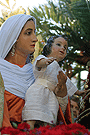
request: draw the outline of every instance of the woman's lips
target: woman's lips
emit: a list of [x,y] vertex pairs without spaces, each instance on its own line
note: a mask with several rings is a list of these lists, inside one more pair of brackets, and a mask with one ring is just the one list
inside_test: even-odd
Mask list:
[[35,44],[31,45],[29,46],[35,47]]

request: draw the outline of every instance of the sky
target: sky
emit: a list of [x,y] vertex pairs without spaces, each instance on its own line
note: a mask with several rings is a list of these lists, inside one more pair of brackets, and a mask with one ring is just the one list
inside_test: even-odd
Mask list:
[[[28,6],[30,9],[33,9],[33,7],[38,7],[40,3],[42,5],[43,4],[47,4],[48,3],[47,0],[16,0],[16,6],[14,7],[19,8],[17,7],[21,6],[26,9],[27,9]],[[1,11],[1,9],[4,9],[4,7],[0,5],[0,18],[2,16]],[[10,5],[11,7],[14,3],[14,0],[9,0],[10,1]],[[2,2],[5,4],[6,4],[5,0],[0,0]],[[56,1],[57,1],[58,0],[56,0]]]

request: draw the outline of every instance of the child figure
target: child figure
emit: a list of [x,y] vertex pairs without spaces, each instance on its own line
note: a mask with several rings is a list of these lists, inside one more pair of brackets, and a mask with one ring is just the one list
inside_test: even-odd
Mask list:
[[56,36],[54,36],[49,38],[46,45],[44,46],[43,51],[43,55],[40,55],[38,56],[33,64],[33,69],[34,75],[36,80],[34,84],[27,90],[25,98],[25,105],[23,109],[22,115],[23,121],[28,121],[26,122],[30,124],[31,129],[33,129],[36,121],[41,121],[52,125],[56,125],[57,121],[57,117],[59,108],[59,103],[64,114],[66,107],[68,103],[68,95],[73,95],[77,90],[77,89],[67,76],[67,78],[66,85],[63,86],[67,86],[67,90],[65,91],[66,88],[63,88],[63,91],[60,91],[58,85],[57,86],[58,82],[57,76],[59,72],[60,71],[64,72],[60,67],[58,63],[60,61],[64,59],[66,55],[68,46],[67,41],[67,40],[60,35]]

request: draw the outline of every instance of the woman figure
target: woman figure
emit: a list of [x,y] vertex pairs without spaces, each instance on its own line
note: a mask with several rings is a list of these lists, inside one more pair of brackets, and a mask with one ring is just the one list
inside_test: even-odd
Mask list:
[[32,64],[29,62],[30,63],[26,63],[27,56],[35,51],[35,43],[37,42],[37,38],[35,33],[36,27],[36,23],[35,18],[29,15],[21,14],[19,15],[15,15],[6,20],[4,24],[2,26],[0,32],[0,70],[4,83],[5,88],[4,99],[4,108],[3,123],[3,127],[12,127],[11,122],[13,121],[18,123],[21,122],[22,118],[22,109],[24,105],[24,97],[27,90],[34,82],[35,81],[32,68]]
[[[5,88],[4,97],[4,107],[3,122],[2,126],[5,127],[12,127],[12,122],[20,123],[22,120],[22,110],[25,102],[24,100],[26,91],[27,91],[29,87],[33,84],[35,80],[33,72],[32,65],[29,60],[30,59],[27,59],[30,54],[30,57],[35,50],[35,43],[38,41],[36,35],[35,31],[36,29],[36,21],[34,17],[29,15],[21,14],[17,15],[15,15],[7,19],[0,29],[0,70],[4,83]],[[58,80],[61,81],[59,78],[60,73],[58,76]],[[61,82],[58,84],[59,85]]]
[[[59,109],[59,105],[60,105],[63,112],[65,114],[66,109],[68,102],[68,95],[73,95],[77,90],[77,89],[67,76],[67,82],[66,80],[62,81],[62,82],[61,86],[66,83],[63,88],[61,92],[59,89],[60,85],[58,87],[57,82],[58,84],[57,76],[59,71],[62,71],[58,63],[60,61],[64,59],[67,53],[68,44],[66,38],[65,38],[60,35],[56,35],[58,36],[53,36],[49,38],[46,45],[44,46],[43,51],[43,55],[40,55],[38,56],[33,64],[33,69],[34,75],[36,80],[34,84],[27,90],[25,98],[25,105],[23,109],[23,120],[28,122],[32,128],[34,128],[35,120],[45,122],[53,125],[54,123],[56,126],[57,122],[57,117]],[[67,87],[67,92],[66,89],[66,85]],[[64,123],[66,123],[65,121],[64,119]]]

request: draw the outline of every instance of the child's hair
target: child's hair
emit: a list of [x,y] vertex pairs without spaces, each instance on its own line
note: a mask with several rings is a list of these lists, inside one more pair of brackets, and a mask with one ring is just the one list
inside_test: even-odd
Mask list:
[[56,36],[52,36],[48,39],[46,44],[43,48],[42,54],[47,57],[51,52],[52,43],[54,43],[54,40],[59,37],[61,37],[65,39],[67,41],[68,38],[64,35],[54,35]]

